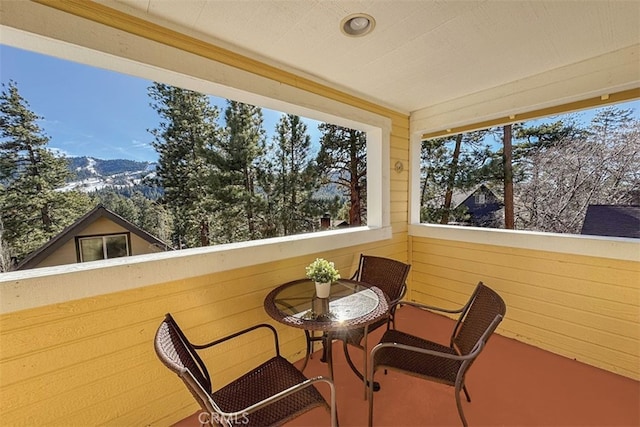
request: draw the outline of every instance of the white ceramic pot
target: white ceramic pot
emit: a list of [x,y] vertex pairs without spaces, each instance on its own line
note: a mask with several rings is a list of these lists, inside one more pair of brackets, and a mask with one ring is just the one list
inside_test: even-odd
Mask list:
[[316,294],[318,298],[328,298],[330,294],[330,289],[331,283],[329,282],[315,282]]

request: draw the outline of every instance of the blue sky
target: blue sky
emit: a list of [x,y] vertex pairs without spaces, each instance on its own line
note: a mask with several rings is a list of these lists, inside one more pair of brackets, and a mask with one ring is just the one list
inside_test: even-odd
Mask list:
[[[21,95],[29,104],[31,110],[45,119],[40,122],[41,127],[50,138],[49,147],[69,156],[89,156],[102,159],[127,159],[143,161],[157,161],[157,154],[151,145],[153,138],[147,130],[158,127],[159,119],[156,113],[149,105],[147,88],[153,83],[147,80],[51,57],[0,44],[0,81],[5,84],[10,80],[16,81]],[[263,108],[264,126],[270,139],[281,113]],[[306,118],[307,128],[315,147],[319,144],[318,122]],[[622,108],[634,108],[634,116],[640,119],[640,101],[620,104]],[[212,102],[220,107],[222,117],[226,100],[212,97]],[[578,113],[582,121],[589,121],[593,115],[593,110]]]
[[[45,119],[38,123],[50,138],[49,147],[70,156],[89,156],[102,159],[128,159],[142,161],[157,161],[157,154],[151,145],[153,138],[147,130],[159,127],[159,119],[156,113],[149,105],[147,90],[151,81],[7,46],[0,44],[0,81],[6,85],[11,79],[16,82],[21,95],[29,104],[31,110]],[[264,127],[268,135],[272,135],[281,113],[263,108]],[[319,142],[318,122],[306,118],[307,131],[316,146]],[[220,107],[220,117],[224,117],[225,99],[212,97],[212,103]]]

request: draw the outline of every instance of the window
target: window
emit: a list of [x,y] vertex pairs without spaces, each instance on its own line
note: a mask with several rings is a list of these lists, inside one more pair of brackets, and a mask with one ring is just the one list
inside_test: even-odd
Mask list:
[[[573,234],[586,234],[583,228],[589,206],[612,206],[625,210],[633,209],[640,204],[640,179],[637,173],[640,168],[640,124],[637,101],[625,103],[512,124],[453,135],[421,140],[420,211],[420,222],[427,223],[466,225],[479,227]],[[474,204],[464,205],[465,195],[480,188],[474,196]],[[625,233],[616,236],[628,237]]]
[[78,262],[84,262],[122,257],[131,255],[129,242],[130,238],[129,233],[123,234],[83,237],[76,238],[78,251]]
[[[67,184],[65,189],[91,192],[98,201],[151,234],[171,243],[176,248],[207,246],[334,229],[343,223],[353,227],[376,224],[370,220],[367,185],[368,147],[371,143],[366,127],[318,120],[217,97],[207,85],[186,88],[183,80],[165,76],[172,84],[165,84],[0,45],[0,50],[9,57],[16,71],[35,63],[38,69],[59,69],[63,75],[81,76],[32,95],[34,104],[49,106],[48,99],[63,99],[55,91],[98,94],[98,99],[109,99],[109,103],[94,103],[75,100],[38,110],[47,121],[45,130],[51,135],[48,146],[57,152],[65,153],[78,177]],[[17,84],[26,92],[38,83],[42,76],[15,72]],[[85,110],[92,111],[91,116],[108,117],[121,125],[104,131],[103,123],[82,118]],[[321,217],[327,213],[330,219],[328,227],[321,227]],[[139,194],[136,203],[145,205],[131,207],[132,199]],[[96,144],[97,137],[110,143]],[[189,111],[176,106],[189,105]],[[152,171],[156,178],[146,180]],[[71,123],[66,128],[56,123]],[[68,133],[74,136],[69,143]],[[216,186],[202,184],[216,182]]]
[[[366,225],[277,238],[261,239],[234,245],[250,252],[252,257],[237,257],[233,263],[225,263],[223,269],[234,268],[301,255],[390,239],[392,235],[390,224],[390,176],[384,172],[390,169],[389,163],[392,119],[385,115],[371,112],[355,103],[336,100],[319,93],[284,84],[276,83],[270,78],[250,73],[238,73],[235,68],[205,57],[132,35],[117,35],[121,43],[95,46],[96,41],[78,37],[60,44],[57,40],[36,36],[32,38],[24,37],[21,32],[8,28],[17,47],[54,55],[55,57],[98,67],[153,81],[157,81],[205,94],[235,100],[275,111],[280,111],[317,121],[357,130],[366,134]],[[223,255],[229,248],[224,243],[204,249],[207,253]],[[128,54],[133,51],[129,48],[120,51],[120,46],[136,46],[135,52],[145,52],[140,63]],[[201,258],[189,258],[190,263],[199,264]],[[147,126],[139,126],[143,130],[157,126],[155,122]],[[141,143],[140,138],[127,138],[135,144]],[[176,58],[168,67],[167,58]],[[103,46],[108,46],[106,54]],[[181,256],[177,253],[170,256]]]

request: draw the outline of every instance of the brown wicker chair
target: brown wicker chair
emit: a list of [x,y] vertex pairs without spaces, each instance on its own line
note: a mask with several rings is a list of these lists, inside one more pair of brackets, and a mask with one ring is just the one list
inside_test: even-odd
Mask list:
[[[395,318],[395,305],[406,295],[406,280],[410,269],[410,265],[404,263],[393,259],[367,255],[361,255],[358,268],[351,279],[370,284],[376,286],[386,294],[390,301],[390,316],[368,326],[368,333],[382,326],[386,325],[388,330],[390,324],[394,324]],[[365,328],[358,329],[335,333],[332,338],[342,340],[344,352],[346,360],[351,368],[360,379],[364,380],[364,376],[355,366],[349,354],[348,346],[352,345],[365,352],[365,347],[361,344],[365,334]],[[376,385],[375,387],[376,391],[380,387]]]
[[[376,347],[371,350],[369,368],[369,382],[373,381],[376,370],[381,368],[399,371],[428,380],[439,382],[455,387],[456,402],[460,418],[464,426],[467,426],[460,398],[460,391],[463,390],[468,402],[472,401],[465,385],[465,375],[475,359],[480,353],[493,332],[504,317],[506,310],[505,303],[497,293],[480,282],[466,304],[458,310],[449,310],[408,302],[402,302],[398,305],[411,305],[419,308],[449,313],[461,313],[453,330],[449,346],[443,345],[393,329],[387,330]],[[369,427],[373,424],[373,391],[370,386],[368,391],[369,407]]]
[[[269,324],[260,324],[203,345],[194,345],[189,342],[171,315],[167,314],[158,329],[155,338],[155,350],[161,361],[181,378],[206,415],[206,419],[210,425],[229,426],[239,424],[250,426],[265,426],[280,425],[315,407],[322,406],[330,410],[332,427],[337,425],[334,384],[331,380],[323,377],[307,378],[289,362],[280,355],[277,331]],[[246,374],[212,393],[212,383],[208,370],[196,351],[214,346],[260,328],[270,329],[274,336],[275,356]],[[314,386],[318,382],[325,382],[329,384],[331,392],[330,406]]]

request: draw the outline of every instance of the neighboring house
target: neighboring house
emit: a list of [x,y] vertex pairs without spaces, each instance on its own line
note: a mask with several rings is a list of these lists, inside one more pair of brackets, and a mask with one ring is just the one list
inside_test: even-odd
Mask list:
[[640,205],[589,205],[586,212],[581,234],[586,235],[594,235],[619,237],[640,238]]
[[38,249],[25,258],[15,269],[20,270],[113,258],[172,250],[170,246],[108,209],[100,205],[86,214]]
[[467,214],[471,217],[465,222],[466,224],[481,227],[487,227],[495,225],[496,221],[502,221],[501,211],[503,207],[503,202],[500,198],[487,184],[483,183],[472,190],[464,193],[454,193],[452,197],[452,205],[455,211],[464,206],[467,210]]

